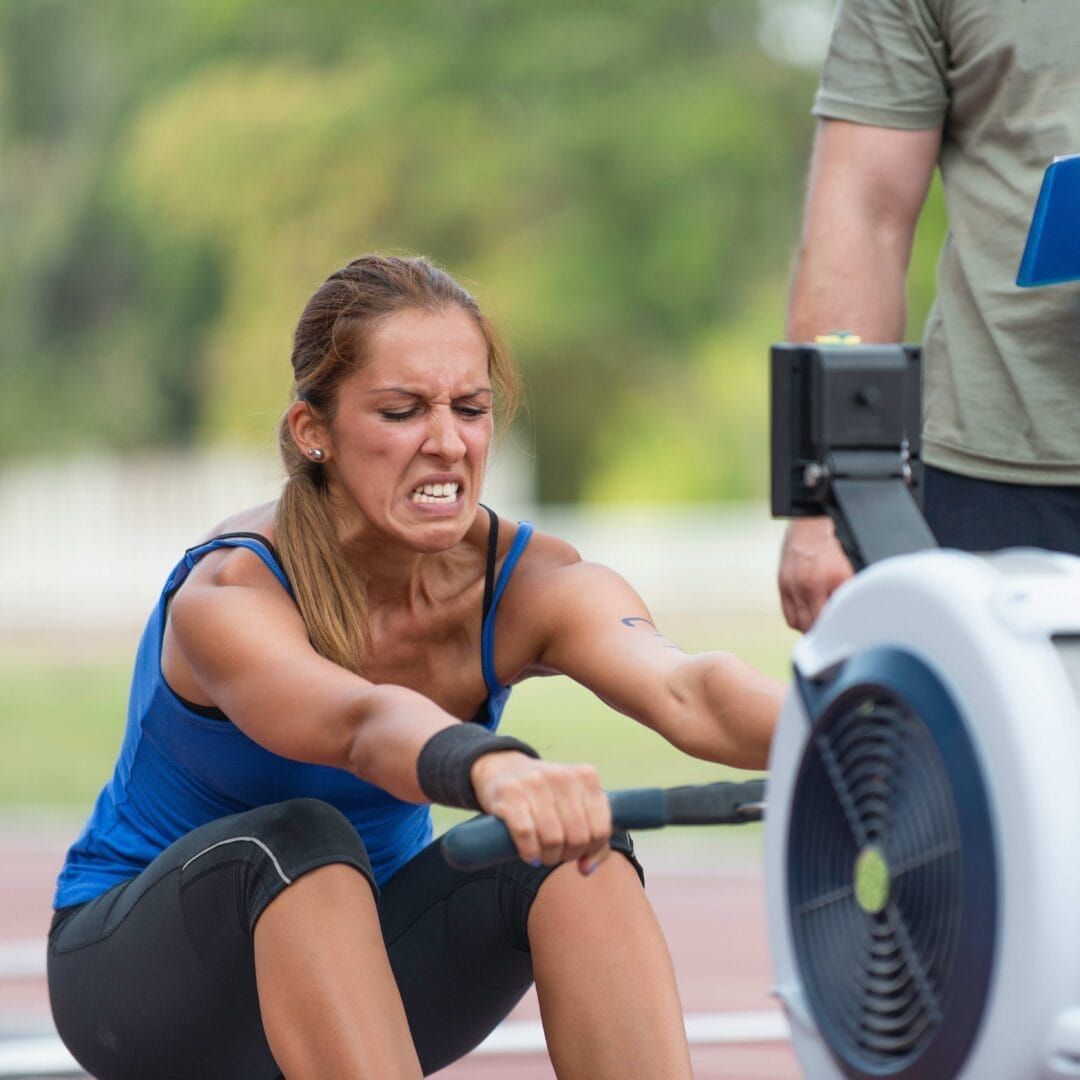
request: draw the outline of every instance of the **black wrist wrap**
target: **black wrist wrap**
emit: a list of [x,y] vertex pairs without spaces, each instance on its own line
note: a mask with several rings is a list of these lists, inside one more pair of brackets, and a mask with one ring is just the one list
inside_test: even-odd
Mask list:
[[540,755],[530,746],[512,737],[494,735],[472,722],[465,722],[440,730],[423,745],[417,760],[417,774],[419,785],[426,796],[434,803],[467,809],[481,809],[471,782],[471,769],[477,758],[490,753],[504,751],[518,751],[536,759]]

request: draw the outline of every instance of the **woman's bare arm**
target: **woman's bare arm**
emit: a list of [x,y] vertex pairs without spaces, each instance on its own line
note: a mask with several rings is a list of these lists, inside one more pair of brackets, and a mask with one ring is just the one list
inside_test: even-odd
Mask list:
[[579,561],[534,574],[513,599],[516,612],[528,610],[538,631],[537,667],[562,672],[593,691],[617,710],[645,724],[690,755],[745,768],[763,768],[784,692],[783,686],[727,651],[689,655],[659,632],[642,600],[618,574],[604,567]]
[[313,650],[296,606],[274,578],[260,567],[237,568],[234,561],[223,573],[193,575],[174,598],[169,615],[174,638],[202,692],[251,738],[274,753],[296,760],[346,769],[406,800],[425,801],[416,780],[415,763],[422,745],[437,731],[457,721],[431,701],[406,687],[375,685],[325,659]]

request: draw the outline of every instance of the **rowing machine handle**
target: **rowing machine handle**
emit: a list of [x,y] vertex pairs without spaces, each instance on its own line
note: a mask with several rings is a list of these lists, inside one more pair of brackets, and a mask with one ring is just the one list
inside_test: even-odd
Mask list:
[[[653,829],[669,825],[740,824],[761,819],[763,815],[765,780],[759,779],[737,783],[723,782],[666,789],[654,788],[626,789],[608,793],[614,828]],[[509,833],[502,821],[494,816],[484,815],[455,826],[442,837],[441,846],[446,861],[458,870],[474,870],[492,866],[516,858],[517,852]]]

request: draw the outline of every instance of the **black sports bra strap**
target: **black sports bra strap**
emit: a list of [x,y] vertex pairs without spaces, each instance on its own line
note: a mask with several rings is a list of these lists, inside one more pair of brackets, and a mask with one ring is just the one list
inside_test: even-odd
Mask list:
[[490,610],[492,600],[495,578],[495,569],[497,558],[499,523],[497,514],[488,507],[484,506],[489,516],[490,522],[484,592],[483,607],[483,619],[486,620]]
[[217,540],[225,540],[235,538],[246,538],[256,541],[270,553],[279,566],[283,566],[282,561],[273,543],[262,534],[245,531],[231,531],[212,536],[207,543]]

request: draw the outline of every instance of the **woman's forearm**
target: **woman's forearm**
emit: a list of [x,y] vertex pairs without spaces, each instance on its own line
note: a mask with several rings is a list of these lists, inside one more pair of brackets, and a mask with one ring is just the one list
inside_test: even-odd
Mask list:
[[657,727],[661,734],[683,751],[697,757],[746,769],[764,769],[767,763],[769,747],[786,690],[784,684],[762,673],[730,653],[712,652],[688,657],[672,683],[671,714]]
[[345,767],[361,778],[378,786],[405,801],[420,803],[428,801],[418,782],[416,765],[421,749],[436,732],[459,722],[425,696],[401,686],[383,684],[366,686],[358,695],[350,714],[348,730],[345,734]]

